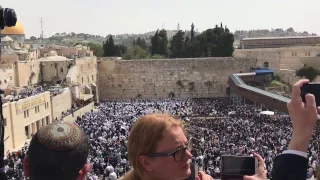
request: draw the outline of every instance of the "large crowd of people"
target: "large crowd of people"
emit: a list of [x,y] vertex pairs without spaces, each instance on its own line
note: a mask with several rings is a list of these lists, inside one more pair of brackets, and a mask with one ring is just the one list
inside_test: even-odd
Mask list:
[[[77,118],[76,123],[82,127],[88,136],[90,141],[90,154],[87,161],[91,163],[92,169],[87,178],[92,180],[105,178],[113,180],[122,176],[131,168],[127,156],[127,138],[131,126],[140,116],[151,113],[166,113],[181,119],[186,123],[188,131],[188,137],[193,145],[192,153],[193,155],[193,162],[197,163],[203,171],[215,178],[219,178],[220,174],[220,165],[221,155],[252,155],[252,153],[259,153],[264,159],[268,178],[271,178],[271,173],[274,158],[284,150],[286,150],[291,136],[291,124],[288,116],[277,114],[273,116],[262,116],[258,113],[253,105],[248,104],[240,107],[231,104],[227,98],[215,98],[211,99],[164,99],[142,100],[125,100],[101,102],[96,110]],[[7,164],[7,173],[11,179],[22,179],[22,168],[21,163],[27,149],[25,146],[21,151],[13,153],[8,153]],[[318,160],[318,153],[320,126],[317,126],[312,140],[309,146],[309,168],[307,174],[308,178],[314,177]]]
[[18,91],[18,94],[16,90],[13,90],[10,95],[5,98],[6,99],[12,102],[14,101],[18,101],[22,99],[23,99],[40,94],[44,92],[44,89],[40,86],[30,86],[23,88]]
[[50,94],[52,97],[60,94],[63,93],[64,89],[65,88],[57,87],[53,87],[49,88],[45,86],[46,87],[38,86],[28,86],[26,87],[21,88],[23,89],[16,90],[12,90],[10,95],[6,97],[6,99],[12,102],[14,101],[18,101],[22,99],[23,99],[40,94],[46,91],[47,89],[50,93]]

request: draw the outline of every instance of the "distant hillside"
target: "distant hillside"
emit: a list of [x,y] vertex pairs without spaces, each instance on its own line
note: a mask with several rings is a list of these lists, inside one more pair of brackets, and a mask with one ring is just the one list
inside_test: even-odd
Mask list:
[[269,29],[255,30],[239,30],[235,31],[234,36],[235,34],[235,40],[240,40],[244,38],[249,38],[268,37],[278,37],[295,36],[314,36],[318,34],[313,33],[309,34],[307,31],[299,32],[295,32],[293,28],[289,28],[286,30],[285,30],[281,28],[276,28],[278,29],[274,29],[268,30]]
[[[106,41],[106,36],[94,35],[93,35],[82,33],[77,34],[72,32],[70,33],[57,33],[53,36],[44,39],[45,44],[55,44],[59,45],[72,46],[76,44],[78,42],[89,42],[97,44],[101,44]],[[116,44],[122,44],[128,47],[132,46],[134,40],[138,39],[138,37],[139,37],[146,40],[147,44],[150,44],[150,38],[155,34],[155,31],[139,34],[123,34],[113,35],[113,38]],[[39,44],[41,44],[41,39],[33,36],[31,36],[30,39],[26,39],[26,43]],[[167,30],[168,39],[171,39],[177,32],[177,30]],[[185,35],[190,36],[190,32],[188,30]]]

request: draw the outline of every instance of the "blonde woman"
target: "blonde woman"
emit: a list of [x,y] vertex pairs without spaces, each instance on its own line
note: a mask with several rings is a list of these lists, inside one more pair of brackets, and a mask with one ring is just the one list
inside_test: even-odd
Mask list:
[[[128,139],[128,153],[129,159],[132,169],[129,173],[125,175],[124,180],[182,180],[187,178],[191,175],[190,164],[192,155],[188,149],[187,139],[184,132],[184,127],[182,122],[168,115],[162,114],[149,114],[138,119],[132,127]],[[196,178],[198,180],[210,180],[213,178],[201,171]],[[260,178],[251,177],[254,179],[260,180]]]

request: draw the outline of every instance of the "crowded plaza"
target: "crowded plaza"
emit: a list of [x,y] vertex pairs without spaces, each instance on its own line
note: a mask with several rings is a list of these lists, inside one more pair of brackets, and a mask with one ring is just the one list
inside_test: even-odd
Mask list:
[[[271,173],[274,158],[283,151],[286,150],[291,136],[291,124],[288,116],[275,112],[273,116],[265,115],[261,115],[255,106],[249,102],[245,105],[239,107],[230,103],[228,98],[213,98],[211,99],[169,99],[135,100],[105,101],[100,103],[95,110],[76,119],[76,123],[81,127],[89,137],[90,145],[90,153],[87,162],[91,164],[91,171],[88,175],[88,179],[96,180],[101,179],[109,179],[113,180],[121,177],[130,170],[127,151],[127,138],[132,124],[141,116],[152,113],[164,113],[169,114],[183,121],[186,125],[188,138],[193,146],[191,151],[193,156],[192,158],[193,162],[198,164],[200,168],[215,179],[219,179],[220,173],[220,160],[221,155],[252,155],[254,152],[260,154],[264,159],[267,172],[267,177],[271,179]],[[22,162],[27,150],[27,145],[17,152],[7,153],[6,166],[8,176],[12,179],[23,179]],[[310,178],[314,176],[316,171],[316,166],[318,162],[318,138],[315,134],[320,134],[320,129],[318,125],[308,150],[309,168],[306,176]]]

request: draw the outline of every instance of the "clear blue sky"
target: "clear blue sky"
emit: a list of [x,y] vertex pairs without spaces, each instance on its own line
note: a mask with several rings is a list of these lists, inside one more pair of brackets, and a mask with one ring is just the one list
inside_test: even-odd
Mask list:
[[48,37],[57,32],[80,32],[100,35],[130,33],[142,33],[155,30],[162,27],[163,22],[165,29],[176,29],[179,21],[182,30],[189,29],[192,22],[194,22],[196,28],[200,31],[213,27],[221,22],[225,25],[232,31],[238,30],[282,28],[286,28],[293,27],[295,31],[301,31],[305,30],[310,33],[314,32],[320,35],[320,0],[112,0],[11,0],[1,0],[0,6],[14,8],[18,15],[18,19],[23,26],[27,37],[33,35],[38,37],[40,33],[40,18],[42,17],[44,21],[44,26],[45,36]]

